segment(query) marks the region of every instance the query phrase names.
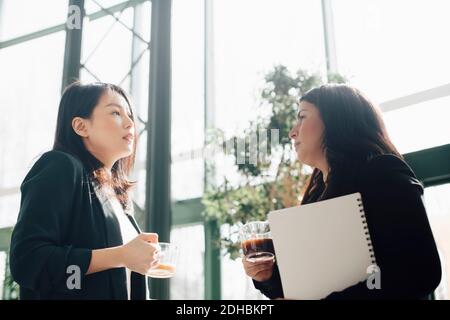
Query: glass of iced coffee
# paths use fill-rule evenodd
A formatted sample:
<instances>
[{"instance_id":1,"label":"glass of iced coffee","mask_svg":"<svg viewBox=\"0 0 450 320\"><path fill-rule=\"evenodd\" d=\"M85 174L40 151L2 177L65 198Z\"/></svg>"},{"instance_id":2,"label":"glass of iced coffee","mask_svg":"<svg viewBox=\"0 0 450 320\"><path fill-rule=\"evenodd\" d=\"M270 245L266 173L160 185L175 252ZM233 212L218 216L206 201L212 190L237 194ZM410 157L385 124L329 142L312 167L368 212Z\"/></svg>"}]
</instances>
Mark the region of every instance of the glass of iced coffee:
<instances>
[{"instance_id":1,"label":"glass of iced coffee","mask_svg":"<svg viewBox=\"0 0 450 320\"><path fill-rule=\"evenodd\" d=\"M248 261L253 262L260 262L265 261L274 260L275 256L273 243L270 232L270 227L268 221L254 221L246 224L240 229L240 237L242 250L244 255Z\"/></svg>"}]
</instances>

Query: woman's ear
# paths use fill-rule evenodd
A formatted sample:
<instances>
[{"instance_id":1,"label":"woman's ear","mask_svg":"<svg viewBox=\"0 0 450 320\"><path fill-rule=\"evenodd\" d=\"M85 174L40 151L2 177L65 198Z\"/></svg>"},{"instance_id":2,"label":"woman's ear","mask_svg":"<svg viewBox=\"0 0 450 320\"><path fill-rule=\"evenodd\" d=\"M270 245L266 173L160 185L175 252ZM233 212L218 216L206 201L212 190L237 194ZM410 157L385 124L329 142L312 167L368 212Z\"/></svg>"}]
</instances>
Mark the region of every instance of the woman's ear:
<instances>
[{"instance_id":1,"label":"woman's ear","mask_svg":"<svg viewBox=\"0 0 450 320\"><path fill-rule=\"evenodd\" d=\"M87 120L80 117L74 117L72 121L72 127L75 132L76 133L80 136L86 138L89 136L88 133L87 126L86 122Z\"/></svg>"}]
</instances>

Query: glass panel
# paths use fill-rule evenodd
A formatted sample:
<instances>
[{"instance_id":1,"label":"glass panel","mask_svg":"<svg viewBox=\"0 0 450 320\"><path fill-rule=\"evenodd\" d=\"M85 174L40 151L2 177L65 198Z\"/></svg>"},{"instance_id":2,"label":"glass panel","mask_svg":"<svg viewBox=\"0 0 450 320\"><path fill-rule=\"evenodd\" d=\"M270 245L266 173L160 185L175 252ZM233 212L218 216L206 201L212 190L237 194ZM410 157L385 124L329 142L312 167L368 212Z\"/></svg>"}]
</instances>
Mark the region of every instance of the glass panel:
<instances>
[{"instance_id":1,"label":"glass panel","mask_svg":"<svg viewBox=\"0 0 450 320\"><path fill-rule=\"evenodd\" d=\"M85 10L87 14L90 14L101 10L100 6L106 9L118 4L128 1L122 0L86 0L85 3Z\"/></svg>"},{"instance_id":2,"label":"glass panel","mask_svg":"<svg viewBox=\"0 0 450 320\"><path fill-rule=\"evenodd\" d=\"M120 84L125 90L129 91L129 77L126 77L131 65L131 53L132 33L124 27L115 21L114 17L109 16L90 22L85 19L83 34L82 57L81 61L100 81L109 83ZM82 81L89 82L93 82L97 81L95 77L84 69L82 69L80 74ZM127 8L122 15L120 19L132 23L133 17L133 8Z\"/></svg>"},{"instance_id":3,"label":"glass panel","mask_svg":"<svg viewBox=\"0 0 450 320\"><path fill-rule=\"evenodd\" d=\"M389 134L400 153L407 153L450 143L450 127L447 120L450 119L450 96L443 98L437 99L391 111L384 113L384 117Z\"/></svg>"},{"instance_id":4,"label":"glass panel","mask_svg":"<svg viewBox=\"0 0 450 320\"><path fill-rule=\"evenodd\" d=\"M450 2L445 0L417 1L401 0L397 1L383 0L371 0L365 1L349 0L347 1L332 1L334 18L338 65L340 72L350 77L351 83L362 90L371 98L379 103L419 91L448 83L448 75L450 71L448 60L450 53L450 42L446 40L450 26L448 15L450 8Z\"/></svg>"},{"instance_id":5,"label":"glass panel","mask_svg":"<svg viewBox=\"0 0 450 320\"><path fill-rule=\"evenodd\" d=\"M220 0L213 1L214 23L214 83L216 110L215 120L218 127L224 130L226 134L231 134L248 126L249 120L254 120L256 116L256 109L261 101L259 97L264 81L265 74L278 64L286 65L293 73L301 68L324 73L326 69L321 6L321 1L275 0L266 1L256 0Z\"/></svg>"},{"instance_id":6,"label":"glass panel","mask_svg":"<svg viewBox=\"0 0 450 320\"><path fill-rule=\"evenodd\" d=\"M170 298L176 300L190 300L188 299L200 300L204 299L204 254L205 250L204 245L204 229L203 225L193 225L173 228L171 234L171 242L177 244L180 249L180 253L177 265L177 273L170 281Z\"/></svg>"},{"instance_id":7,"label":"glass panel","mask_svg":"<svg viewBox=\"0 0 450 320\"><path fill-rule=\"evenodd\" d=\"M436 299L441 300L446 300L450 299L450 234L450 202L448 196L450 193L450 183L448 184L425 188L424 197L430 222L441 259L441 262L443 270L441 283L435 292Z\"/></svg>"},{"instance_id":8,"label":"glass panel","mask_svg":"<svg viewBox=\"0 0 450 320\"><path fill-rule=\"evenodd\" d=\"M32 1L26 0L4 0L0 2L0 40L3 41L59 24L65 23L68 12L68 0L57 0L59 1L49 0Z\"/></svg>"},{"instance_id":9,"label":"glass panel","mask_svg":"<svg viewBox=\"0 0 450 320\"><path fill-rule=\"evenodd\" d=\"M172 181L171 185L172 193L172 197L174 201L183 200L193 198L201 197L203 193L203 183L204 163L202 158L187 161L183 161L172 164Z\"/></svg>"},{"instance_id":10,"label":"glass panel","mask_svg":"<svg viewBox=\"0 0 450 320\"><path fill-rule=\"evenodd\" d=\"M134 83L130 83L130 88L129 92L132 98L133 106L137 113L143 121L147 120L148 107L149 75L150 52L147 50L143 53L144 48L140 47L136 49L136 53L133 58L133 62L138 61L135 65L132 72L134 73ZM143 129L145 124L139 121L138 124L138 128ZM142 57L138 57L142 54ZM128 67L131 68L131 65Z\"/></svg>"},{"instance_id":11,"label":"glass panel","mask_svg":"<svg viewBox=\"0 0 450 320\"><path fill-rule=\"evenodd\" d=\"M173 4L172 19L172 64L172 129L171 146L173 163L172 168L172 197L177 200L199 197L203 194L203 184L204 168L202 156L190 156L190 150L201 150L204 142L204 0L174 0ZM179 157L187 151L188 157Z\"/></svg>"},{"instance_id":12,"label":"glass panel","mask_svg":"<svg viewBox=\"0 0 450 320\"><path fill-rule=\"evenodd\" d=\"M130 177L132 181L136 181L136 184L133 190L133 200L143 209L145 205L145 197L146 175L146 160L145 162L146 154L146 141L147 135L144 131L140 137L139 136L137 147L137 154L135 162L135 166L133 171L131 177Z\"/></svg>"},{"instance_id":13,"label":"glass panel","mask_svg":"<svg viewBox=\"0 0 450 320\"><path fill-rule=\"evenodd\" d=\"M233 300L237 299L242 300L267 300L269 299L259 292L254 286L251 278L246 275L243 267L241 259L234 260L230 259L229 255L223 256L222 254L221 265L221 278L222 287L221 289L222 299L229 299ZM227 226L222 226L222 232L226 231Z\"/></svg>"},{"instance_id":14,"label":"glass panel","mask_svg":"<svg viewBox=\"0 0 450 320\"><path fill-rule=\"evenodd\" d=\"M203 0L173 0L172 27L172 41L173 45L172 50L173 56L172 61L173 65L172 102L172 153L175 155L181 152L203 147L204 135L204 49L204 45Z\"/></svg>"},{"instance_id":15,"label":"glass panel","mask_svg":"<svg viewBox=\"0 0 450 320\"><path fill-rule=\"evenodd\" d=\"M20 207L20 193L4 196L0 196L0 228L9 227L14 226L16 222Z\"/></svg>"},{"instance_id":16,"label":"glass panel","mask_svg":"<svg viewBox=\"0 0 450 320\"><path fill-rule=\"evenodd\" d=\"M29 169L41 154L51 149L53 143L61 85L64 51L64 31L0 50L0 87L9 89L0 91L0 114L7 115L8 121L2 121L0 128L0 179L0 189L19 187ZM0 225L13 225L18 212L19 199L12 196L0 197Z\"/></svg>"},{"instance_id":17,"label":"glass panel","mask_svg":"<svg viewBox=\"0 0 450 320\"><path fill-rule=\"evenodd\" d=\"M142 41L142 39L148 42L150 41L151 20L151 2L146 2L135 7L134 12L134 32L140 36L133 36L132 51L132 64L135 65L132 72L133 73L133 77L130 90L132 96L135 109L143 120L147 120L148 103L149 77L150 51L148 50L148 44ZM143 128L142 122L138 125Z\"/></svg>"},{"instance_id":18,"label":"glass panel","mask_svg":"<svg viewBox=\"0 0 450 320\"><path fill-rule=\"evenodd\" d=\"M134 7L141 11L142 16L142 19L140 19L139 24L135 26L137 30L135 30L144 40L148 42L150 41L151 21L151 4L150 0Z\"/></svg>"}]
</instances>

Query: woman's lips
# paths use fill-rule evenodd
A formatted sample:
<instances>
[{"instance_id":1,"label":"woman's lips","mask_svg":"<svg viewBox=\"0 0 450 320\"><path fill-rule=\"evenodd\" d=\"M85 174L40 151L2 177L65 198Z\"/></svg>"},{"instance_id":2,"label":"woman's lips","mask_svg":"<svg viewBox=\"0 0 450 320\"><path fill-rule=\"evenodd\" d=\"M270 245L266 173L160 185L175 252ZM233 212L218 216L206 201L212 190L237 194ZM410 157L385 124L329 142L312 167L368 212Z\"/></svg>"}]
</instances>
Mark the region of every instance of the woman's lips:
<instances>
[{"instance_id":1,"label":"woman's lips","mask_svg":"<svg viewBox=\"0 0 450 320\"><path fill-rule=\"evenodd\" d=\"M132 134L129 134L124 137L122 138L125 140L129 142L132 142L134 138Z\"/></svg>"}]
</instances>

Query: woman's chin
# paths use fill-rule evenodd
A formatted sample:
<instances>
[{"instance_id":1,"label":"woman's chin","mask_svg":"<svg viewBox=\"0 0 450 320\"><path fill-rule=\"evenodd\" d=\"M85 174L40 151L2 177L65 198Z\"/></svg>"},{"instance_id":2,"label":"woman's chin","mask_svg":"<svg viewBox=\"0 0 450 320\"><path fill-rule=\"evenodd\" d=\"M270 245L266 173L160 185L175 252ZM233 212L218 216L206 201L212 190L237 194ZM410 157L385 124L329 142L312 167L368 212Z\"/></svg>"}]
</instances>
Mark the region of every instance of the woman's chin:
<instances>
[{"instance_id":1,"label":"woman's chin","mask_svg":"<svg viewBox=\"0 0 450 320\"><path fill-rule=\"evenodd\" d=\"M296 151L297 159L298 161L303 163L304 161L303 153L302 153L298 150Z\"/></svg>"},{"instance_id":2,"label":"woman's chin","mask_svg":"<svg viewBox=\"0 0 450 320\"><path fill-rule=\"evenodd\" d=\"M133 152L133 148L134 146L133 142L129 143L131 142L127 142L123 147L123 149L122 147L123 152Z\"/></svg>"},{"instance_id":3,"label":"woman's chin","mask_svg":"<svg viewBox=\"0 0 450 320\"><path fill-rule=\"evenodd\" d=\"M308 166L312 166L311 163L310 159L307 158L309 157L305 157L304 153L297 152L297 160L303 164Z\"/></svg>"},{"instance_id":4,"label":"woman's chin","mask_svg":"<svg viewBox=\"0 0 450 320\"><path fill-rule=\"evenodd\" d=\"M133 151L133 149L131 145L130 147L123 149L120 153L120 159L125 158L131 155L132 155Z\"/></svg>"}]
</instances>

